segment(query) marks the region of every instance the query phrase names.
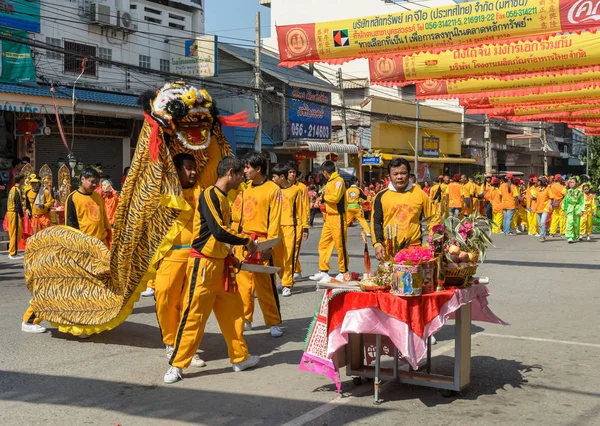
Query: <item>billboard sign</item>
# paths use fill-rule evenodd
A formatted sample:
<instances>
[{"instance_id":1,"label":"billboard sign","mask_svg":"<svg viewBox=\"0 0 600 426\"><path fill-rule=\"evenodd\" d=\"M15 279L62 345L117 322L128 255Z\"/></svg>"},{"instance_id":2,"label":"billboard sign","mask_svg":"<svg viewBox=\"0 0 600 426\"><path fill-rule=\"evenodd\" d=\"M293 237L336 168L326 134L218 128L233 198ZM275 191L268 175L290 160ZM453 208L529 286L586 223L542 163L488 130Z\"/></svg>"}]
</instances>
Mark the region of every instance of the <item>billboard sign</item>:
<instances>
[{"instance_id":1,"label":"billboard sign","mask_svg":"<svg viewBox=\"0 0 600 426\"><path fill-rule=\"evenodd\" d=\"M34 63L30 47L24 44L3 39L0 43L0 53L1 57L0 66L0 82L5 83L20 83L31 82L35 83L37 80ZM28 41L28 33L24 31L13 30L9 29L0 29L0 34L19 40Z\"/></svg>"},{"instance_id":2,"label":"billboard sign","mask_svg":"<svg viewBox=\"0 0 600 426\"><path fill-rule=\"evenodd\" d=\"M197 77L215 77L218 73L218 40L217 36L211 35L199 36L194 39L182 40L174 40L170 42L171 48L171 64L170 71L182 75Z\"/></svg>"},{"instance_id":3,"label":"billboard sign","mask_svg":"<svg viewBox=\"0 0 600 426\"><path fill-rule=\"evenodd\" d=\"M439 158L439 147L440 143L439 138L433 137L423 136L422 139L422 156L426 157Z\"/></svg>"},{"instance_id":4,"label":"billboard sign","mask_svg":"<svg viewBox=\"0 0 600 426\"><path fill-rule=\"evenodd\" d=\"M290 139L320 139L331 140L331 106L331 94L328 92L290 86L289 91L290 98L289 103L289 131Z\"/></svg>"}]
</instances>

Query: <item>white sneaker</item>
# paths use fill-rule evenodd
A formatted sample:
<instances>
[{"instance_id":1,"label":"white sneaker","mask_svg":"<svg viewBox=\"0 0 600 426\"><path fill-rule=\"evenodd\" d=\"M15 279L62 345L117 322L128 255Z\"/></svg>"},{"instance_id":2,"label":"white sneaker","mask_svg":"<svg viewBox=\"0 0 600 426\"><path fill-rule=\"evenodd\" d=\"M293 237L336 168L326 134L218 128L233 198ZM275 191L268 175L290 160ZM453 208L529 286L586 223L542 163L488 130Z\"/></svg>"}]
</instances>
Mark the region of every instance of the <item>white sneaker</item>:
<instances>
[{"instance_id":1,"label":"white sneaker","mask_svg":"<svg viewBox=\"0 0 600 426\"><path fill-rule=\"evenodd\" d=\"M174 352L174 347L169 345L166 345L165 349L166 357L170 360Z\"/></svg>"},{"instance_id":2,"label":"white sneaker","mask_svg":"<svg viewBox=\"0 0 600 426\"><path fill-rule=\"evenodd\" d=\"M293 280L295 281L299 281L303 279L303 277L301 273L297 272L293 274Z\"/></svg>"},{"instance_id":3,"label":"white sneaker","mask_svg":"<svg viewBox=\"0 0 600 426\"><path fill-rule=\"evenodd\" d=\"M256 366L259 362L260 361L260 357L256 355L248 355L248 358L244 361L237 363L232 364L233 371L236 372L240 372L252 367Z\"/></svg>"},{"instance_id":4,"label":"white sneaker","mask_svg":"<svg viewBox=\"0 0 600 426\"><path fill-rule=\"evenodd\" d=\"M568 241L569 245L570 244L575 242L573 239L569 238Z\"/></svg>"},{"instance_id":5,"label":"white sneaker","mask_svg":"<svg viewBox=\"0 0 600 426\"><path fill-rule=\"evenodd\" d=\"M328 272L321 271L309 277L310 280L316 281L320 281L329 276Z\"/></svg>"},{"instance_id":6,"label":"white sneaker","mask_svg":"<svg viewBox=\"0 0 600 426\"><path fill-rule=\"evenodd\" d=\"M538 234L533 235L536 237L540 237L540 236L539 232Z\"/></svg>"},{"instance_id":7,"label":"white sneaker","mask_svg":"<svg viewBox=\"0 0 600 426\"><path fill-rule=\"evenodd\" d=\"M282 290L282 297L287 297L291 296L291 289L288 287L284 287Z\"/></svg>"},{"instance_id":8,"label":"white sneaker","mask_svg":"<svg viewBox=\"0 0 600 426\"><path fill-rule=\"evenodd\" d=\"M22 324L22 330L23 332L32 333L43 333L47 331L48 330L44 327L37 324L32 324L24 322Z\"/></svg>"},{"instance_id":9,"label":"white sneaker","mask_svg":"<svg viewBox=\"0 0 600 426\"><path fill-rule=\"evenodd\" d=\"M23 259L23 256L18 255L12 256L14 255L8 255L8 259L11 260L18 260Z\"/></svg>"},{"instance_id":10,"label":"white sneaker","mask_svg":"<svg viewBox=\"0 0 600 426\"><path fill-rule=\"evenodd\" d=\"M190 365L193 367L204 367L206 366L206 362L200 358L199 354L197 352L193 357Z\"/></svg>"},{"instance_id":11,"label":"white sneaker","mask_svg":"<svg viewBox=\"0 0 600 426\"><path fill-rule=\"evenodd\" d=\"M244 331L251 331L252 329L252 323L248 321L245 320L244 325Z\"/></svg>"},{"instance_id":12,"label":"white sneaker","mask_svg":"<svg viewBox=\"0 0 600 426\"><path fill-rule=\"evenodd\" d=\"M155 292L156 291L152 288L148 287L145 291L141 293L141 296L146 297L150 297L154 296Z\"/></svg>"},{"instance_id":13,"label":"white sneaker","mask_svg":"<svg viewBox=\"0 0 600 426\"><path fill-rule=\"evenodd\" d=\"M587 236L586 240L589 241L591 240L590 236Z\"/></svg>"},{"instance_id":14,"label":"white sneaker","mask_svg":"<svg viewBox=\"0 0 600 426\"><path fill-rule=\"evenodd\" d=\"M271 336L274 337L280 337L284 334L279 326L271 326L270 331Z\"/></svg>"},{"instance_id":15,"label":"white sneaker","mask_svg":"<svg viewBox=\"0 0 600 426\"><path fill-rule=\"evenodd\" d=\"M164 383L168 384L172 384L177 382L183 379L182 374L182 369L180 368L171 366L167 372L164 376Z\"/></svg>"}]
</instances>

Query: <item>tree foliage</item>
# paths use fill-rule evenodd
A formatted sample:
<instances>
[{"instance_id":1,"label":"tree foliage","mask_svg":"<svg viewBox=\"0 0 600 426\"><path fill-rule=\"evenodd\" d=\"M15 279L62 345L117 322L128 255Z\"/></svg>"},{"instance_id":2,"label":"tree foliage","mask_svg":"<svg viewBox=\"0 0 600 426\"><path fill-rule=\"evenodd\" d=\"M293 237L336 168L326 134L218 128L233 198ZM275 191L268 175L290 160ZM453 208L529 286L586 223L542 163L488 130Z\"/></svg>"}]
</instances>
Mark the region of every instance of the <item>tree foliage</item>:
<instances>
[{"instance_id":1,"label":"tree foliage","mask_svg":"<svg viewBox=\"0 0 600 426\"><path fill-rule=\"evenodd\" d=\"M583 157L583 162L588 162L589 166L589 174L594 184L598 184L600 181L600 137L591 137L588 139L589 147L589 160L585 154Z\"/></svg>"}]
</instances>

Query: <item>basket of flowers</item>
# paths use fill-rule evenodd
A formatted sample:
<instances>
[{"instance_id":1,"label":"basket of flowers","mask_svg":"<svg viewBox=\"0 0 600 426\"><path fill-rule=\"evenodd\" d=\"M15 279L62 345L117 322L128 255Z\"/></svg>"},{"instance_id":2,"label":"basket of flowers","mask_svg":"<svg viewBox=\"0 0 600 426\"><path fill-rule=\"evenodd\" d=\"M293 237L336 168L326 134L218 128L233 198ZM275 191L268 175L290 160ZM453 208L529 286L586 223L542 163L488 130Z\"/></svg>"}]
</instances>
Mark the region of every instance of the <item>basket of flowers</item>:
<instances>
[{"instance_id":1,"label":"basket of flowers","mask_svg":"<svg viewBox=\"0 0 600 426\"><path fill-rule=\"evenodd\" d=\"M411 246L400 250L394 255L394 281L391 292L403 296L418 296L434 291L433 276L433 268L434 255L431 249L419 246Z\"/></svg>"},{"instance_id":2,"label":"basket of flowers","mask_svg":"<svg viewBox=\"0 0 600 426\"><path fill-rule=\"evenodd\" d=\"M445 275L445 285L464 288L470 286L469 282L471 277L476 274L478 262L484 262L488 245L492 243L491 238L491 222L484 216L471 215L461 220L452 216L446 219L443 224L435 225L432 229L432 235L427 239L435 254L443 255L440 267Z\"/></svg>"}]
</instances>

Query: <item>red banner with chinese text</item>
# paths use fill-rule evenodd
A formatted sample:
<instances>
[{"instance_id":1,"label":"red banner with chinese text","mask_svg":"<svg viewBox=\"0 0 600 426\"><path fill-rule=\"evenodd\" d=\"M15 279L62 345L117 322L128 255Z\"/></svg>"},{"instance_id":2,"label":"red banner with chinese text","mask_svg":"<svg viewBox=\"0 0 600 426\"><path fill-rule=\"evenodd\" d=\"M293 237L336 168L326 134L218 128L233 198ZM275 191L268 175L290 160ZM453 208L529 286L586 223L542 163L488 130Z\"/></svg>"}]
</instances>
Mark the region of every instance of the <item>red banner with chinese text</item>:
<instances>
[{"instance_id":1,"label":"red banner with chinese text","mask_svg":"<svg viewBox=\"0 0 600 426\"><path fill-rule=\"evenodd\" d=\"M457 50L450 50L435 54L426 52L408 56L369 58L370 77L372 83L387 86L401 86L427 80L448 80L493 77L508 80L536 75L543 75L550 78L547 73L551 72L559 74L580 74L584 71L600 71L600 34L585 33L558 36L543 40L521 41L509 44L491 45Z\"/></svg>"}]
</instances>

